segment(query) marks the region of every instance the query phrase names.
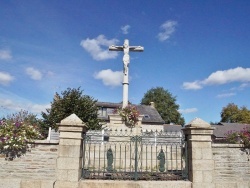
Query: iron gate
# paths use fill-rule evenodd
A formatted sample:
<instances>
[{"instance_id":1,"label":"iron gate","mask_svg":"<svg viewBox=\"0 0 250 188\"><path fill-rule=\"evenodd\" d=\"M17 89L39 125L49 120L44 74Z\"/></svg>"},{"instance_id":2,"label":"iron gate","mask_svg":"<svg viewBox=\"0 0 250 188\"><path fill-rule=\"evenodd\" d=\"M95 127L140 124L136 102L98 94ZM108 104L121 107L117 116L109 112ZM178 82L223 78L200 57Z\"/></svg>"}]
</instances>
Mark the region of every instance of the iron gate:
<instances>
[{"instance_id":1,"label":"iron gate","mask_svg":"<svg viewBox=\"0 0 250 188\"><path fill-rule=\"evenodd\" d=\"M131 129L132 130L124 130L116 131L108 130L90 131L84 136L83 143L83 162L82 179L88 179L139 180L179 180L187 178L187 164L186 145L182 135L180 132L144 131L146 132L135 133L135 130Z\"/></svg>"}]
</instances>

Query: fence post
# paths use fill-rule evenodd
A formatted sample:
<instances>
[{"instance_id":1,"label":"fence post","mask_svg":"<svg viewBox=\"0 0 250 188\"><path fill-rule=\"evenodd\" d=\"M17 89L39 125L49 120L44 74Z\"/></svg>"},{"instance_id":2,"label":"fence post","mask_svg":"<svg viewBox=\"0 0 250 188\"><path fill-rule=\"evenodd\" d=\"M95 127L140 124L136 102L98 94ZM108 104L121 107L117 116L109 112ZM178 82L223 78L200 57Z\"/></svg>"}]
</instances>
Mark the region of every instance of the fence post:
<instances>
[{"instance_id":1,"label":"fence post","mask_svg":"<svg viewBox=\"0 0 250 188\"><path fill-rule=\"evenodd\" d=\"M136 135L135 138L135 169L134 180L137 181L138 179L138 135Z\"/></svg>"},{"instance_id":2,"label":"fence post","mask_svg":"<svg viewBox=\"0 0 250 188\"><path fill-rule=\"evenodd\" d=\"M199 118L196 118L190 122L183 130L187 140L188 163L188 178L192 183L192 188L214 188L213 180L214 170L214 163L212 153L211 141L211 136L213 133L213 129L210 124L206 122Z\"/></svg>"},{"instance_id":3,"label":"fence post","mask_svg":"<svg viewBox=\"0 0 250 188\"><path fill-rule=\"evenodd\" d=\"M83 144L82 146L83 133L86 132L86 126L79 117L73 114L62 120L59 124L59 130L60 134L59 139L59 146L57 162L56 167L56 177L57 179L55 183L55 188L78 188L79 181L81 177L82 171L82 162Z\"/></svg>"}]
</instances>

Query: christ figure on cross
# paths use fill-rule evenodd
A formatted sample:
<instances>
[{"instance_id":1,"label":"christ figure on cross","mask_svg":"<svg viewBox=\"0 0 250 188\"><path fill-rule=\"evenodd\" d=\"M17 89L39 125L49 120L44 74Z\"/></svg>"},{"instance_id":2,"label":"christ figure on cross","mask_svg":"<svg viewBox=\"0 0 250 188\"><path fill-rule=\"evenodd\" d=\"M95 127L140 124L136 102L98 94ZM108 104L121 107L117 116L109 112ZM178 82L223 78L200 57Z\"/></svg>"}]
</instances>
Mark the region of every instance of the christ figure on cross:
<instances>
[{"instance_id":1,"label":"christ figure on cross","mask_svg":"<svg viewBox=\"0 0 250 188\"><path fill-rule=\"evenodd\" d=\"M145 49L143 47L139 46L129 46L129 40L127 39L125 39L124 44L123 46L117 46L113 45L109 47L109 50L112 51L122 51L124 52L123 61L124 67L123 74L124 72L123 83L123 108L125 108L128 104L128 83L129 85L128 78L129 67L130 59L129 53L130 51L135 52L141 52Z\"/></svg>"}]
</instances>

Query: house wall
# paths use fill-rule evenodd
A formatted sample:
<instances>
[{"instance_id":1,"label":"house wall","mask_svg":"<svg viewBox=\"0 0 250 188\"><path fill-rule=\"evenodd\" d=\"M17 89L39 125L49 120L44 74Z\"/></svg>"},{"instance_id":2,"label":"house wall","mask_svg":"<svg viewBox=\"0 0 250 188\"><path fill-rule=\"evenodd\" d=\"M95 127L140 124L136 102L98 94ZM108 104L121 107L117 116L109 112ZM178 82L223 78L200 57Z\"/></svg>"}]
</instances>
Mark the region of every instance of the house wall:
<instances>
[{"instance_id":1,"label":"house wall","mask_svg":"<svg viewBox=\"0 0 250 188\"><path fill-rule=\"evenodd\" d=\"M249 188L250 186L250 157L249 153L247 153L241 145L237 144L213 144L212 147L212 151L214 162L214 176L213 180L215 184L215 187L240 188Z\"/></svg>"}]
</instances>

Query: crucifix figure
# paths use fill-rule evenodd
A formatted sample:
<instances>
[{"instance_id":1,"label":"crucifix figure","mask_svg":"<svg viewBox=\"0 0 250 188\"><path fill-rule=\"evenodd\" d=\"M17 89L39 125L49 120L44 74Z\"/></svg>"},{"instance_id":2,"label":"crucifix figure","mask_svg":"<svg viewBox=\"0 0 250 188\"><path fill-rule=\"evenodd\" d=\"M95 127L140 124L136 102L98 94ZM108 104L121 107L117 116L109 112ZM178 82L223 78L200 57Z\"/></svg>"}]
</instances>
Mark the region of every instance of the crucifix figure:
<instances>
[{"instance_id":1,"label":"crucifix figure","mask_svg":"<svg viewBox=\"0 0 250 188\"><path fill-rule=\"evenodd\" d=\"M124 75L123 80L123 106L121 107L125 108L128 104L128 84L129 86L128 78L130 58L129 54L130 50L132 52L141 52L145 49L141 46L129 46L129 40L127 39L125 39L124 44L123 46L117 46L113 45L109 47L109 50L112 51L122 51L124 52L123 61L124 67L123 71Z\"/></svg>"}]
</instances>

